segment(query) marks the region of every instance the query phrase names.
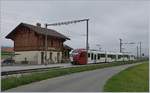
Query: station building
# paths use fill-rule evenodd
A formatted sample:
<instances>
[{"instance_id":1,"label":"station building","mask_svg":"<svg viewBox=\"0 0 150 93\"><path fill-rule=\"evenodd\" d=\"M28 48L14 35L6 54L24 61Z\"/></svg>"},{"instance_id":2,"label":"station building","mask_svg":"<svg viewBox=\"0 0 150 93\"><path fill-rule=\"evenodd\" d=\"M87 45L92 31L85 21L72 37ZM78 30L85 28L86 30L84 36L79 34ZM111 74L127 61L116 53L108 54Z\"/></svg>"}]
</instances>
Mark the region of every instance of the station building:
<instances>
[{"instance_id":1,"label":"station building","mask_svg":"<svg viewBox=\"0 0 150 93\"><path fill-rule=\"evenodd\" d=\"M13 40L14 44L14 47L15 55L13 59L14 59L16 63L34 64L44 64L45 62L49 63L47 64L60 63L69 61L69 52L73 49L63 43L67 40L71 40L69 38L60 33L55 30L51 29L43 28L40 23L35 24L37 25L32 25L24 23L20 23L17 27L12 30L6 37L8 39L9 39ZM46 61L45 56L45 35L47 35L47 61Z\"/></svg>"}]
</instances>

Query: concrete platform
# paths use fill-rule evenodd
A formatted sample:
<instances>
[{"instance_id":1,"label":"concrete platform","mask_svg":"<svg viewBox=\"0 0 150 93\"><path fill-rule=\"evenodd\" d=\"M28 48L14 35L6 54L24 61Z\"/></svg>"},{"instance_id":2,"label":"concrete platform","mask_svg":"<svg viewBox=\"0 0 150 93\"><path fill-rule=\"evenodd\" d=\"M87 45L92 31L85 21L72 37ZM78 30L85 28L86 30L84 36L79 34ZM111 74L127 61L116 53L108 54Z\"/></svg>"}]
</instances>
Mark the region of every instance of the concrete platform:
<instances>
[{"instance_id":1,"label":"concrete platform","mask_svg":"<svg viewBox=\"0 0 150 93\"><path fill-rule=\"evenodd\" d=\"M1 68L1 72L10 71L24 70L31 69L44 68L57 67L70 67L73 65L70 63L63 63L59 64L55 64L41 65L20 65L14 66L16 65L8 66L2 66Z\"/></svg>"}]
</instances>

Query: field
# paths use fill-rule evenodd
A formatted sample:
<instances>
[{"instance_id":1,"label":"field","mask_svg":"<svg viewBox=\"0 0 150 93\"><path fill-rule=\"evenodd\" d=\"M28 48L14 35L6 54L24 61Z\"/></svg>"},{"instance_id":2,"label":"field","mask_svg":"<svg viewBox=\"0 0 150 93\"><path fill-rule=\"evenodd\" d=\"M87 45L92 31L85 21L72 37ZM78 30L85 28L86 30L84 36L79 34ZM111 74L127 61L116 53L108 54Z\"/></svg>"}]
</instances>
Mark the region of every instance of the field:
<instances>
[{"instance_id":1,"label":"field","mask_svg":"<svg viewBox=\"0 0 150 93\"><path fill-rule=\"evenodd\" d=\"M125 69L127 70L122 71L108 80L104 87L104 91L107 92L148 92L149 90L149 64L150 63L146 62L145 63L132 67Z\"/></svg>"},{"instance_id":2,"label":"field","mask_svg":"<svg viewBox=\"0 0 150 93\"><path fill-rule=\"evenodd\" d=\"M34 72L28 75L23 75L20 77L12 77L6 78L1 80L1 87L2 91L12 88L22 85L27 84L38 81L50 78L52 78L60 76L69 74L74 73L86 71L98 69L108 67L122 65L127 64L138 63L136 62L112 62L114 63L104 64L99 64L91 65L87 65L83 67L76 67L64 68L50 69L49 71L41 72Z\"/></svg>"}]
</instances>

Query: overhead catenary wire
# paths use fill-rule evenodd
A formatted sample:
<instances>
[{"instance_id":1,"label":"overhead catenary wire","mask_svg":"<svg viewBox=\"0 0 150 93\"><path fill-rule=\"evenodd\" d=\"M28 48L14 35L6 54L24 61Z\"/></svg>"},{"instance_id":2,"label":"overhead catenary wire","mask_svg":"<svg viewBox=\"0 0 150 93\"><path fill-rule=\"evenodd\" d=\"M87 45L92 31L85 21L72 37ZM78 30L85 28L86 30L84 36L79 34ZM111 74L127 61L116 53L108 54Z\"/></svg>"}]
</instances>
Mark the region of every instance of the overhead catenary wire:
<instances>
[{"instance_id":1,"label":"overhead catenary wire","mask_svg":"<svg viewBox=\"0 0 150 93\"><path fill-rule=\"evenodd\" d=\"M49 24L46 25L48 26L56 26L67 25L77 23L89 20L90 19L84 19L80 20L75 20L62 22L55 23Z\"/></svg>"}]
</instances>

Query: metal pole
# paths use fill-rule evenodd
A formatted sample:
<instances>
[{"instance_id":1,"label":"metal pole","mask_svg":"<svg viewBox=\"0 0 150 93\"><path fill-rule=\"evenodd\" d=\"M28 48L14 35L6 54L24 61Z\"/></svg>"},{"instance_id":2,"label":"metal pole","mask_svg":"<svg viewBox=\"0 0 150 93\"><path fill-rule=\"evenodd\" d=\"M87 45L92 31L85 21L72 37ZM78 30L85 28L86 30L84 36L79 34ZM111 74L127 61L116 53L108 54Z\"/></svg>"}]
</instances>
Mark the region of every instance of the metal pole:
<instances>
[{"instance_id":1,"label":"metal pole","mask_svg":"<svg viewBox=\"0 0 150 93\"><path fill-rule=\"evenodd\" d=\"M138 53L139 54L138 52L139 50L138 49L138 44L137 46L137 60L139 57Z\"/></svg>"},{"instance_id":2,"label":"metal pole","mask_svg":"<svg viewBox=\"0 0 150 93\"><path fill-rule=\"evenodd\" d=\"M120 40L120 54L122 51L122 39L118 39Z\"/></svg>"},{"instance_id":3,"label":"metal pole","mask_svg":"<svg viewBox=\"0 0 150 93\"><path fill-rule=\"evenodd\" d=\"M106 54L106 48L105 50L105 64L107 61L107 54L106 56L107 52Z\"/></svg>"},{"instance_id":4,"label":"metal pole","mask_svg":"<svg viewBox=\"0 0 150 93\"><path fill-rule=\"evenodd\" d=\"M88 40L88 23L89 19L87 19L86 21L87 27L86 25L87 29L87 33L86 36L87 34L86 39L86 46L87 58L87 63L88 61L88 51L89 47Z\"/></svg>"},{"instance_id":5,"label":"metal pole","mask_svg":"<svg viewBox=\"0 0 150 93\"><path fill-rule=\"evenodd\" d=\"M123 63L124 61L124 51L123 53Z\"/></svg>"},{"instance_id":6,"label":"metal pole","mask_svg":"<svg viewBox=\"0 0 150 93\"><path fill-rule=\"evenodd\" d=\"M44 64L47 65L47 31L46 29L45 40L45 60ZM45 28L47 29L47 24L45 24Z\"/></svg>"},{"instance_id":7,"label":"metal pole","mask_svg":"<svg viewBox=\"0 0 150 93\"><path fill-rule=\"evenodd\" d=\"M141 58L141 41L140 43L140 60Z\"/></svg>"}]
</instances>

